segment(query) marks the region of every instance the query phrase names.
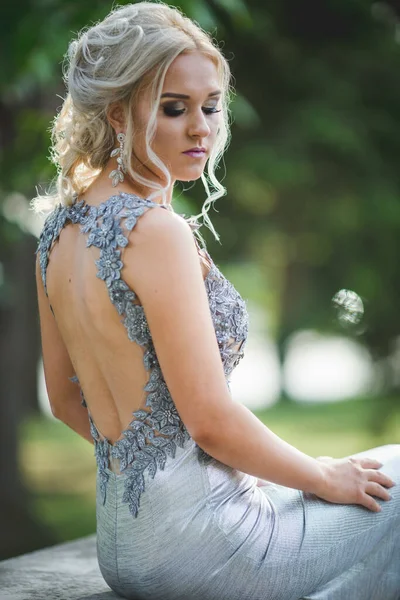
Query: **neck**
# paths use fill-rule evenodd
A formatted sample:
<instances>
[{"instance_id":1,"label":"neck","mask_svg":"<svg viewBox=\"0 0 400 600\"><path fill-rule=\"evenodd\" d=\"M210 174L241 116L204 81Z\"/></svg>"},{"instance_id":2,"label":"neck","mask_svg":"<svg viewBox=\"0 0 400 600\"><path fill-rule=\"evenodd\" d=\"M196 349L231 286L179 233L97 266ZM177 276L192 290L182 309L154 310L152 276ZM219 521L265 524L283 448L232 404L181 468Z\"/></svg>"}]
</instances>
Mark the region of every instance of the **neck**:
<instances>
[{"instance_id":1,"label":"neck","mask_svg":"<svg viewBox=\"0 0 400 600\"><path fill-rule=\"evenodd\" d=\"M133 194L146 199L155 190L153 190L134 181L126 174L124 174L124 181L113 187L109 176L111 172L116 169L116 163L115 159L110 159L105 167L96 178L88 187L82 195L88 203L96 206L114 194L121 192ZM165 203L172 207L172 202L173 182L170 187L166 192L166 198ZM152 199L155 202L162 203L161 193Z\"/></svg>"},{"instance_id":2,"label":"neck","mask_svg":"<svg viewBox=\"0 0 400 600\"><path fill-rule=\"evenodd\" d=\"M135 181L125 173L124 176L124 181L118 184L116 188L112 188L109 176L112 171L116 169L115 159L110 159L105 167L99 176L106 187L109 186L113 189L123 192L135 194L143 198L147 198L154 190ZM173 181L166 193L166 198L165 203L171 205L174 183ZM156 178L153 173L147 169L146 177L158 183L162 183L159 178ZM153 201L161 203L162 199L161 192L159 195L153 198ZM144 175L137 169L140 175Z\"/></svg>"}]
</instances>

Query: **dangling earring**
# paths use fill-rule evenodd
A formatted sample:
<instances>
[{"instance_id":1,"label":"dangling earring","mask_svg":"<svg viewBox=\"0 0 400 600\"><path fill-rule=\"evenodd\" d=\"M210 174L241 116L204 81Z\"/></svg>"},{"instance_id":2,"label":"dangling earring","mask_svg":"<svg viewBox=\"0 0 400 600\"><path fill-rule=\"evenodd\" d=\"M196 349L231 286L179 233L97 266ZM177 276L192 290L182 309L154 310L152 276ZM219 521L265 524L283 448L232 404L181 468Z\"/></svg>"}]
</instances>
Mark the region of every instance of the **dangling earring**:
<instances>
[{"instance_id":1,"label":"dangling earring","mask_svg":"<svg viewBox=\"0 0 400 600\"><path fill-rule=\"evenodd\" d=\"M118 156L117 160L118 168L112 171L109 175L109 177L112 181L112 186L115 187L120 183L124 182L124 173L126 173L126 167L124 163L123 157L124 151L124 143L126 138L125 134L121 132L117 136L120 146L112 150L110 157Z\"/></svg>"}]
</instances>

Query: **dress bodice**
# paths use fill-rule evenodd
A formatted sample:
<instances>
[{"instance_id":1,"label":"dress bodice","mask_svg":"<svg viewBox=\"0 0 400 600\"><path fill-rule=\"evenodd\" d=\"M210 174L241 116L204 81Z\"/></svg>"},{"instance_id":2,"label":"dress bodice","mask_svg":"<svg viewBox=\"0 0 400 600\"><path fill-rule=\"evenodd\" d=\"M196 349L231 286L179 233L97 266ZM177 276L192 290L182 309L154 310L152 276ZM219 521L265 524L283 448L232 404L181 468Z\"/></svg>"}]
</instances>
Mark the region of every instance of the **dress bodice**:
<instances>
[{"instance_id":1,"label":"dress bodice","mask_svg":"<svg viewBox=\"0 0 400 600\"><path fill-rule=\"evenodd\" d=\"M125 490L125 499L133 516L137 517L140 504L140 497L145 487L145 473L154 478L159 468L163 470L168 456L174 458L177 446L183 448L190 436L179 415L164 379L157 357L143 307L134 292L121 277L122 267L121 250L129 244L129 232L132 231L141 215L152 207L167 207L132 194L119 193L97 206L88 205L82 200L70 206L58 205L47 217L40 236L37 250L44 288L47 296L46 274L50 251L64 227L70 223L79 224L81 232L87 236L86 247L94 246L99 249L99 257L96 261L97 277L104 281L111 301L120 316L130 341L142 346L144 367L150 374L144 389L146 393L145 406L133 413L133 420L123 432L122 437L113 444L101 436L88 412L101 484L101 491L104 503L108 478L106 470L110 458L119 459L119 470L126 475ZM245 302L233 285L220 271L206 251L211 266L204 280L211 314L228 388L230 383L229 376L244 354L244 347L248 333L248 314ZM211 458L197 445L199 460L207 462ZM190 219L186 219L193 230L200 227ZM70 379L80 385L77 375ZM81 387L82 404L87 407Z\"/></svg>"}]
</instances>

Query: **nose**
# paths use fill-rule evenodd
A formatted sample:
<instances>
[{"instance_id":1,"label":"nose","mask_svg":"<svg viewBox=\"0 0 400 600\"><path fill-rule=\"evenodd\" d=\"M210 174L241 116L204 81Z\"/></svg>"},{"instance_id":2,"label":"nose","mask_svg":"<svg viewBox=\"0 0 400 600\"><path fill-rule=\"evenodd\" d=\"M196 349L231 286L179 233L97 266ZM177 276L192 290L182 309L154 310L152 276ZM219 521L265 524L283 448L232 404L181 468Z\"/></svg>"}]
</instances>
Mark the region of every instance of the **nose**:
<instances>
[{"instance_id":1,"label":"nose","mask_svg":"<svg viewBox=\"0 0 400 600\"><path fill-rule=\"evenodd\" d=\"M201 138L207 137L210 133L210 128L207 122L207 117L201 108L198 110L193 112L193 116L190 120L189 126L189 130L188 132L190 137L197 136Z\"/></svg>"}]
</instances>

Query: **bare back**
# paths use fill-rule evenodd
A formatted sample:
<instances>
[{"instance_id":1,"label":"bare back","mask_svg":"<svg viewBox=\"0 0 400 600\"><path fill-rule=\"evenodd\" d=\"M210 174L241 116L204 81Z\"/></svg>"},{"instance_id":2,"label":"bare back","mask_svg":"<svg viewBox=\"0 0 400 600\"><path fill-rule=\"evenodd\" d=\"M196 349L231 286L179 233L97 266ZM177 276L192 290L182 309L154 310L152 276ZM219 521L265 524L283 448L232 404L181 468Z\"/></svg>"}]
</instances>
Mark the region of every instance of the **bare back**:
<instances>
[{"instance_id":1,"label":"bare back","mask_svg":"<svg viewBox=\"0 0 400 600\"><path fill-rule=\"evenodd\" d=\"M144 389L149 379L149 374L144 365L144 352L140 345L132 343L126 333L120 314L123 310L117 310L110 300L109 287L98 277L96 263L99 259L99 249L95 244L101 244L105 225L98 221L99 229L88 234L81 231L82 223L78 223L69 222L61 230L56 243L51 245L46 275L47 293L61 334L75 369L79 374L79 382L87 392L85 399L100 435L112 443L121 438L121 434L131 421L132 412L144 407L146 393ZM129 234L129 245L119 250L121 262L125 263L140 227L145 227L145 215ZM199 256L204 279L206 279L212 265L209 257L207 263L199 247ZM125 298L137 307L141 305L139 297L125 289ZM94 214L98 207L93 207L88 210ZM124 275L124 266L121 270L121 282ZM99 206L107 205L107 201Z\"/></svg>"},{"instance_id":2,"label":"bare back","mask_svg":"<svg viewBox=\"0 0 400 600\"><path fill-rule=\"evenodd\" d=\"M97 206L89 205L82 200L70 206L57 206L47 218L41 233L37 250L42 281L60 333L74 369L76 382L80 385L83 405L87 408L98 468L101 498L104 504L109 476L106 465L117 459L119 471L128 473L125 499L132 514L137 517L146 473L154 477L158 469L163 470L168 456L174 457L177 450L192 438L213 405L219 410L223 400L230 405L229 376L243 356L248 332L248 316L246 303L228 279L219 270L205 249L208 265L188 225L179 215L166 215L161 204L121 191ZM200 460L210 460L209 456L196 444ZM202 268L202 277L192 271L198 259ZM193 340L192 352L188 352L189 340ZM180 263L177 272L170 266ZM164 252L169 256L166 267Z\"/></svg>"}]
</instances>

